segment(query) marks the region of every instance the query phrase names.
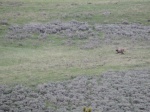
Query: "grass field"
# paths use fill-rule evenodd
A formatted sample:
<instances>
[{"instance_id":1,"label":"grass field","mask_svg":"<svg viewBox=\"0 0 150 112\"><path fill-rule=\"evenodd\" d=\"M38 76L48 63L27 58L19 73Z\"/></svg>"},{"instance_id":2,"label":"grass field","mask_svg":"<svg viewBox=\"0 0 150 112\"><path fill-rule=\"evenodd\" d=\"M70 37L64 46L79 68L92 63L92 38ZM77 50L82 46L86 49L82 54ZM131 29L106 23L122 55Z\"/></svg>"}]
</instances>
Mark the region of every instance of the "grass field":
<instances>
[{"instance_id":1,"label":"grass field","mask_svg":"<svg viewBox=\"0 0 150 112\"><path fill-rule=\"evenodd\" d=\"M87 40L74 39L73 42L74 44L70 46L64 44L69 38L60 38L55 35L49 35L46 40L41 40L34 38L22 40L6 39L5 36L10 26L16 24L25 24L35 22L44 23L51 22L55 20L67 21L74 20L86 22L90 24L104 24L128 22L129 23L140 23L144 25L150 25L150 17L150 0L81 0L38 0L0 0L0 22L5 20L8 25L0 24L0 84L21 84L34 85L45 82L52 81L64 80L72 78L79 75L99 75L103 72L114 70L126 70L135 68L137 69L145 67L150 67L150 45L148 41L137 41L133 44L131 40L129 39L113 40L112 44L108 44L102 43L99 47L92 49L81 49L80 45L86 42ZM122 47L127 49L124 55L117 55L115 52L116 47L115 43L118 43L118 46ZM102 34L99 38L103 38Z\"/></svg>"}]
</instances>

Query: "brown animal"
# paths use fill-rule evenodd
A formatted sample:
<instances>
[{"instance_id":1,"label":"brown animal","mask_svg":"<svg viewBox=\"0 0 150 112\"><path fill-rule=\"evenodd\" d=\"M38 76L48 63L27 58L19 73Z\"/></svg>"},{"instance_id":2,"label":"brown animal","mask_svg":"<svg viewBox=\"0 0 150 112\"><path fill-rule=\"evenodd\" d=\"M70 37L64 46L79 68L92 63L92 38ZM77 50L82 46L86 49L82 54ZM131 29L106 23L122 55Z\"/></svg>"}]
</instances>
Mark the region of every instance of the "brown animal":
<instances>
[{"instance_id":1,"label":"brown animal","mask_svg":"<svg viewBox=\"0 0 150 112\"><path fill-rule=\"evenodd\" d=\"M90 108L84 107L83 110L83 112L92 112L92 109Z\"/></svg>"},{"instance_id":2,"label":"brown animal","mask_svg":"<svg viewBox=\"0 0 150 112\"><path fill-rule=\"evenodd\" d=\"M117 54L120 53L120 54L124 54L125 50L123 49L116 49Z\"/></svg>"}]
</instances>

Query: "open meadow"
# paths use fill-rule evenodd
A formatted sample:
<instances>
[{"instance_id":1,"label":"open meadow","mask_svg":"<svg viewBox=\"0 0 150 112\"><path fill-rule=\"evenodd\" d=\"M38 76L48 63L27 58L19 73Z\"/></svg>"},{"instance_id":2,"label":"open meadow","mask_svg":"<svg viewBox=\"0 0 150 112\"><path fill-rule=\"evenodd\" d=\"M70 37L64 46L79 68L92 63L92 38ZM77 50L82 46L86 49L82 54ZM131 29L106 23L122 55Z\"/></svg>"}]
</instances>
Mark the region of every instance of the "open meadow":
<instances>
[{"instance_id":1,"label":"open meadow","mask_svg":"<svg viewBox=\"0 0 150 112\"><path fill-rule=\"evenodd\" d=\"M150 102L150 89L148 86L150 83L150 6L150 0L0 0L0 110L12 112L25 112L29 111L50 112L69 112L82 111L83 106L90 106L94 112L121 112L125 111L132 112L148 112L149 109L148 102ZM125 50L124 54L117 54L115 50L121 48ZM15 105L26 105L27 108L20 106L21 107ZM25 104L25 99L29 103ZM18 97L14 95L18 93ZM13 98L18 99L13 101Z\"/></svg>"}]
</instances>

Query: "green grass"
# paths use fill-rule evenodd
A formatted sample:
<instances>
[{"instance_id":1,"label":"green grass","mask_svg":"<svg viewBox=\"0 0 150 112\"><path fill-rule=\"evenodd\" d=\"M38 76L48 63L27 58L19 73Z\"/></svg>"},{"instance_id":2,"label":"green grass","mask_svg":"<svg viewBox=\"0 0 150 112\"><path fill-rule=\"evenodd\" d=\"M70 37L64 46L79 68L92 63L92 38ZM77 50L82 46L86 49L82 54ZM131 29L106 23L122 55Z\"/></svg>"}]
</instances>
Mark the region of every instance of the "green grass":
<instances>
[{"instance_id":1,"label":"green grass","mask_svg":"<svg viewBox=\"0 0 150 112\"><path fill-rule=\"evenodd\" d=\"M47 22L58 19L65 21L71 20L74 19L82 21L87 21L91 23L110 23L126 21L133 22L139 22L145 24L150 24L147 20L149 19L150 15L149 11L150 9L149 4L150 6L150 1L148 0L112 0L81 0L83 1L77 0L65 0L61 1L55 0L57 1L51 0L35 0L37 1L29 0L12 0L14 1L8 0L1 0L2 5L1 6L0 15L0 20L5 19L6 19L11 23L20 23L22 24L30 22ZM112 13L108 16L101 14L105 11L109 11Z\"/></svg>"},{"instance_id":2,"label":"green grass","mask_svg":"<svg viewBox=\"0 0 150 112\"><path fill-rule=\"evenodd\" d=\"M70 46L70 47L59 44L60 40L55 40L57 41L51 44L52 43L50 43L41 47L36 48L24 47L0 47L0 53L1 51L0 58L0 83L3 84L15 84L20 83L32 85L37 85L35 84L51 81L55 81L69 79L73 76L84 75L99 75L103 72L105 72L109 70L123 70L132 68L143 67L147 67L150 63L150 51L144 47L143 46L138 48L139 44L135 45L136 46L126 52L125 55L119 55L115 54L115 46L113 45L107 45L109 46L103 45L98 48L88 50L84 50L77 48L79 47ZM57 44L57 46L53 44ZM126 46L124 47L127 47L127 43Z\"/></svg>"},{"instance_id":3,"label":"green grass","mask_svg":"<svg viewBox=\"0 0 150 112\"><path fill-rule=\"evenodd\" d=\"M118 45L127 48L125 55L119 55L115 54L115 49L116 47L113 43L108 45L103 44L99 47L94 49L80 49L78 45L83 43L87 40L81 40L77 39L73 40L75 44L70 46L63 44L68 38L59 38L54 35L49 36L47 40L39 40L35 38L22 40L10 40L4 38L9 26L0 25L0 84L19 84L34 85L50 81L56 81L69 79L75 76L82 75L99 75L104 72L111 70L126 70L134 68L149 67L150 63L150 52L148 48L150 47L149 42L142 41L137 43L133 45L130 40L116 40L116 42L120 44ZM141 23L145 25L150 25L150 22L146 21L150 18L150 1L148 0L94 0L62 0L64 1L56 0L4 0L0 0L2 4L0 7L0 20L7 20L9 24L24 24L34 22L49 22L58 19L64 21L69 21L74 19L80 21L88 22L92 24L101 23L117 23L125 21L132 23ZM112 13L110 15L106 16L102 14L105 11L109 11ZM22 5L17 6L20 1Z\"/></svg>"}]
</instances>

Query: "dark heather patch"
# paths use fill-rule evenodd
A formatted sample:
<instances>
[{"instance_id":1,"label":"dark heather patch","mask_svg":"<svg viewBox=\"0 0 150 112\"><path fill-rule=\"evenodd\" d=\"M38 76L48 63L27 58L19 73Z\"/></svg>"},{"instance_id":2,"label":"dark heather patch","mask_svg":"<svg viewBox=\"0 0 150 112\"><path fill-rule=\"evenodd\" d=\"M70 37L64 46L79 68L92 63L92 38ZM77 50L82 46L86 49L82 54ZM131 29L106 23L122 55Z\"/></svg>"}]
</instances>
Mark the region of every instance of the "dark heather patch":
<instances>
[{"instance_id":1,"label":"dark heather patch","mask_svg":"<svg viewBox=\"0 0 150 112\"><path fill-rule=\"evenodd\" d=\"M150 32L150 26L145 26L138 24L131 24L125 23L127 24L105 24L95 25L95 30L99 32L104 32L106 36L106 37L110 38L119 36L122 37L127 37L133 39L137 39L150 40L150 36L148 32L149 30Z\"/></svg>"},{"instance_id":2,"label":"dark heather patch","mask_svg":"<svg viewBox=\"0 0 150 112\"><path fill-rule=\"evenodd\" d=\"M80 22L73 20L75 21L66 22L66 23L58 21L50 23L43 24L41 23L32 23L21 26L22 25L12 25L9 29L8 33L7 33L6 37L12 39L20 39L29 38L33 37L30 35L36 34L40 35L44 33L45 34L49 35L50 34L54 34L59 35L64 37L73 38L86 39L90 36L92 36L87 32L90 30L92 30L91 26L84 22Z\"/></svg>"},{"instance_id":3,"label":"dark heather patch","mask_svg":"<svg viewBox=\"0 0 150 112\"><path fill-rule=\"evenodd\" d=\"M45 35L54 34L59 35L65 37L72 38L87 39L90 37L99 37L98 34L99 33L104 33L106 38L110 38L110 39L114 37L127 37L133 39L138 39L149 40L150 38L150 33L149 35L150 27L150 26L144 26L140 24L129 24L128 22L124 22L121 24L103 24L89 25L89 24L85 22L81 22L74 20L73 21L67 22L63 22L59 21L48 23L43 24L41 23L32 23L21 26L22 25L12 25L9 29L8 33L7 33L6 37L12 39L17 39L32 38L32 35L35 34L39 35L43 34ZM4 22L3 24L5 24Z\"/></svg>"},{"instance_id":4,"label":"dark heather patch","mask_svg":"<svg viewBox=\"0 0 150 112\"><path fill-rule=\"evenodd\" d=\"M9 25L8 21L6 20L2 20L1 22L0 20L0 25Z\"/></svg>"},{"instance_id":5,"label":"dark heather patch","mask_svg":"<svg viewBox=\"0 0 150 112\"><path fill-rule=\"evenodd\" d=\"M35 90L30 90L32 89L19 85L14 87L10 87L1 85L0 88L0 111L4 112L6 111L23 112L32 111L37 112L35 111L48 112L81 112L86 105L92 107L92 111L98 112L96 111L118 112L127 111L132 112L134 111L139 112L143 111L145 112L149 112L150 108L149 101L150 103L150 72L149 68L144 70L134 70L118 72L109 72L105 73L100 76L79 76L71 80L66 81L62 82L53 82L41 84L38 85Z\"/></svg>"}]
</instances>

